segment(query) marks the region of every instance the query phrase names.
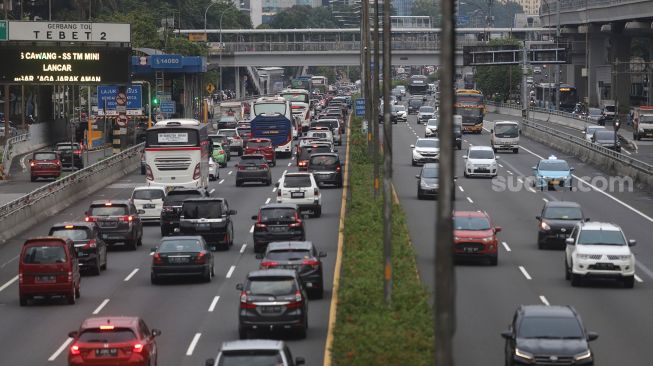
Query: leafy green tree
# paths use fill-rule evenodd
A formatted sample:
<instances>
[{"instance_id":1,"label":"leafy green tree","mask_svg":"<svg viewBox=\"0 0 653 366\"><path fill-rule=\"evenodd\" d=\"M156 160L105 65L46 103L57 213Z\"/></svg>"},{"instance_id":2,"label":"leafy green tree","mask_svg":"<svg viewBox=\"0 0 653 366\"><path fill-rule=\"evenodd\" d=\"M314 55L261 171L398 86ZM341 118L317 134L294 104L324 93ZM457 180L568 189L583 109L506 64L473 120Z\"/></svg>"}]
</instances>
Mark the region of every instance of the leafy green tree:
<instances>
[{"instance_id":1,"label":"leafy green tree","mask_svg":"<svg viewBox=\"0 0 653 366\"><path fill-rule=\"evenodd\" d=\"M339 22L337 20L329 7L318 7L314 8L306 5L297 5L278 13L275 16L269 24L270 28L278 29L309 28L340 28Z\"/></svg>"},{"instance_id":2,"label":"leafy green tree","mask_svg":"<svg viewBox=\"0 0 653 366\"><path fill-rule=\"evenodd\" d=\"M496 101L507 101L511 94L517 91L522 80L521 69L519 65L502 65L498 66L477 66L475 75L477 87L489 98ZM519 47L521 43L517 40L511 39L503 39L499 40L492 40L488 45L513 45Z\"/></svg>"}]
</instances>

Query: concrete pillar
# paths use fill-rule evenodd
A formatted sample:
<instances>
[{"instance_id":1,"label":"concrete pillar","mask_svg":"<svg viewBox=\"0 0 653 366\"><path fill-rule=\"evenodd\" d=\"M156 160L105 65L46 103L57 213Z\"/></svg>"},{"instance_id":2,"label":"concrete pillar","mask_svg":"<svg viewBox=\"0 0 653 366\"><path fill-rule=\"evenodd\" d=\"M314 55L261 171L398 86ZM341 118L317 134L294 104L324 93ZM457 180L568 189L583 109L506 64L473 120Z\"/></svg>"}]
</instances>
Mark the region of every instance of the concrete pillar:
<instances>
[{"instance_id":1,"label":"concrete pillar","mask_svg":"<svg viewBox=\"0 0 653 366\"><path fill-rule=\"evenodd\" d=\"M235 79L234 77L236 99L240 99L241 97L240 84L241 86L240 75L240 71L239 67L235 67L234 71Z\"/></svg>"},{"instance_id":2,"label":"concrete pillar","mask_svg":"<svg viewBox=\"0 0 653 366\"><path fill-rule=\"evenodd\" d=\"M630 104L631 76L629 73L630 69L628 63L630 60L630 53L632 37L618 34L611 37L611 63L616 62L621 62L613 69L614 77L613 76L614 84L612 86L612 94L619 107L619 109L628 108Z\"/></svg>"},{"instance_id":3,"label":"concrete pillar","mask_svg":"<svg viewBox=\"0 0 653 366\"><path fill-rule=\"evenodd\" d=\"M648 48L648 61L649 63L647 67L648 87L647 101L647 105L653 105L653 39L649 39Z\"/></svg>"},{"instance_id":4,"label":"concrete pillar","mask_svg":"<svg viewBox=\"0 0 653 366\"><path fill-rule=\"evenodd\" d=\"M589 98L589 106L598 106L598 87L597 76L599 67L609 64L606 46L607 36L600 32L600 28L593 26L589 26L588 32L586 40L587 44L587 62L586 66L587 72L586 79Z\"/></svg>"}]
</instances>

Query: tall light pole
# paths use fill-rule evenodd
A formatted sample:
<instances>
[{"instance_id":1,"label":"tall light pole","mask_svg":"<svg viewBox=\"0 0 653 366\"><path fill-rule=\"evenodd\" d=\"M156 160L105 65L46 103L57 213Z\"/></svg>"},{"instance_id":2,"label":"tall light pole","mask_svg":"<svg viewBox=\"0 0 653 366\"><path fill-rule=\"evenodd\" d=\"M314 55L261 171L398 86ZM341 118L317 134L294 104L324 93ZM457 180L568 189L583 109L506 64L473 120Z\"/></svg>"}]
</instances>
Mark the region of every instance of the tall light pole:
<instances>
[{"instance_id":1,"label":"tall light pole","mask_svg":"<svg viewBox=\"0 0 653 366\"><path fill-rule=\"evenodd\" d=\"M222 20L225 13L223 10L219 18L219 30L220 28L219 37L220 48L219 61L219 90L221 91L223 90L222 85L222 28ZM207 18L208 10L214 5L218 4L220 2L211 2L207 7L205 11L204 18L204 32L207 36ZM208 37L207 40L208 42Z\"/></svg>"},{"instance_id":2,"label":"tall light pole","mask_svg":"<svg viewBox=\"0 0 653 366\"><path fill-rule=\"evenodd\" d=\"M561 64L557 63L555 73L555 84L556 88L555 101L556 101L555 110L558 110L560 105L560 65ZM558 42L559 44L560 32L560 0L556 0L557 25L556 28L556 48L559 48Z\"/></svg>"}]
</instances>

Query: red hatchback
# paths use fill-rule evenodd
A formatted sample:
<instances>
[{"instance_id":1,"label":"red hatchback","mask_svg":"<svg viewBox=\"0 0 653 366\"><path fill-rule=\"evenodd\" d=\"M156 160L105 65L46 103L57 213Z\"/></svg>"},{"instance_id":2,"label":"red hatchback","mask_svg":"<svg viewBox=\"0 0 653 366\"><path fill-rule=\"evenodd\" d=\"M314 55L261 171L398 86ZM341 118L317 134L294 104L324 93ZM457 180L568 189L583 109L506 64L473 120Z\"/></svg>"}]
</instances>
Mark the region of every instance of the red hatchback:
<instances>
[{"instance_id":1,"label":"red hatchback","mask_svg":"<svg viewBox=\"0 0 653 366\"><path fill-rule=\"evenodd\" d=\"M454 258L459 259L470 259L481 258L488 259L491 265L497 265L498 261L498 242L496 234L501 231L501 227L494 227L487 213L474 211L455 211L453 216L454 226Z\"/></svg>"},{"instance_id":2,"label":"red hatchback","mask_svg":"<svg viewBox=\"0 0 653 366\"><path fill-rule=\"evenodd\" d=\"M69 349L68 356L68 366L90 365L105 366L113 365L136 366L153 366L157 364L157 347L155 338L162 333L156 329L150 330L142 319L136 317L112 316L110 317L97 317L85 319L78 331L69 332L69 337L73 338L73 342Z\"/></svg>"},{"instance_id":3,"label":"red hatchback","mask_svg":"<svg viewBox=\"0 0 653 366\"><path fill-rule=\"evenodd\" d=\"M276 156L274 148L270 139L268 138L253 138L248 141L245 148L245 155L259 154L264 156L271 166L276 166Z\"/></svg>"},{"instance_id":4,"label":"red hatchback","mask_svg":"<svg viewBox=\"0 0 653 366\"><path fill-rule=\"evenodd\" d=\"M42 151L38 152L34 152L32 158L29 160L31 181L34 181L39 178L58 178L61 174L62 164L57 152L51 151Z\"/></svg>"}]
</instances>

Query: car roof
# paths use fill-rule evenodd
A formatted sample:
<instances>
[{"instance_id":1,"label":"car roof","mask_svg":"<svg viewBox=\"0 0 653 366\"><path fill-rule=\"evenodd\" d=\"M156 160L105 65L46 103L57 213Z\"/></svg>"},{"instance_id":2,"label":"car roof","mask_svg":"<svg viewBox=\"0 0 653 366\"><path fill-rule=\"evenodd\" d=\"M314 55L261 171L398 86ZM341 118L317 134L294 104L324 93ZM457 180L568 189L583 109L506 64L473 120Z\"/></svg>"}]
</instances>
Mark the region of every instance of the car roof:
<instances>
[{"instance_id":1,"label":"car roof","mask_svg":"<svg viewBox=\"0 0 653 366\"><path fill-rule=\"evenodd\" d=\"M224 352L246 350L244 351L257 350L276 350L281 351L285 348L285 344L283 341L275 340L253 339L248 340L239 340L223 342L221 350Z\"/></svg>"},{"instance_id":2,"label":"car roof","mask_svg":"<svg viewBox=\"0 0 653 366\"><path fill-rule=\"evenodd\" d=\"M266 209L283 208L289 208L293 209L298 210L298 206L296 204L288 203L269 203L271 204L267 204L260 207L260 210Z\"/></svg>"},{"instance_id":3,"label":"car roof","mask_svg":"<svg viewBox=\"0 0 653 366\"><path fill-rule=\"evenodd\" d=\"M37 151L33 152L33 154L46 153L52 153L56 154L58 153L57 151L53 151L49 150L45 151L41 150L42 151Z\"/></svg>"},{"instance_id":4,"label":"car roof","mask_svg":"<svg viewBox=\"0 0 653 366\"><path fill-rule=\"evenodd\" d=\"M157 190L164 191L165 193L166 189L164 187L160 186L139 186L134 188L134 191L147 190Z\"/></svg>"},{"instance_id":5,"label":"car roof","mask_svg":"<svg viewBox=\"0 0 653 366\"><path fill-rule=\"evenodd\" d=\"M271 142L271 139L267 138L258 137L256 138L249 139L249 142Z\"/></svg>"},{"instance_id":6,"label":"car roof","mask_svg":"<svg viewBox=\"0 0 653 366\"><path fill-rule=\"evenodd\" d=\"M36 237L29 238L25 241L24 245L26 244L30 244L35 242L44 241L59 241L68 242L72 243L72 240L68 238L57 237L53 236L40 236Z\"/></svg>"},{"instance_id":7,"label":"car roof","mask_svg":"<svg viewBox=\"0 0 653 366\"><path fill-rule=\"evenodd\" d=\"M545 203L545 207L576 207L580 208L581 206L579 203L570 201L549 201Z\"/></svg>"},{"instance_id":8,"label":"car roof","mask_svg":"<svg viewBox=\"0 0 653 366\"><path fill-rule=\"evenodd\" d=\"M265 159L265 156L261 154L245 154L240 157L241 159L242 160L245 156L245 160L251 159L253 160L254 158Z\"/></svg>"},{"instance_id":9,"label":"car roof","mask_svg":"<svg viewBox=\"0 0 653 366\"><path fill-rule=\"evenodd\" d=\"M571 306L565 305L521 305L518 310L522 314L527 316L546 317L576 317L576 312Z\"/></svg>"},{"instance_id":10,"label":"car roof","mask_svg":"<svg viewBox=\"0 0 653 366\"><path fill-rule=\"evenodd\" d=\"M60 222L55 224L51 226L51 228L60 227L72 226L79 227L85 227L91 229L92 229L96 226L95 222L75 221L71 221L73 222Z\"/></svg>"},{"instance_id":11,"label":"car roof","mask_svg":"<svg viewBox=\"0 0 653 366\"><path fill-rule=\"evenodd\" d=\"M312 175L312 173L306 172L288 172L284 174L284 178L286 176L308 176Z\"/></svg>"},{"instance_id":12,"label":"car roof","mask_svg":"<svg viewBox=\"0 0 653 366\"><path fill-rule=\"evenodd\" d=\"M218 197L200 197L196 198L192 198L186 199L182 202L209 202L216 201L223 202L224 200L224 198Z\"/></svg>"},{"instance_id":13,"label":"car roof","mask_svg":"<svg viewBox=\"0 0 653 366\"><path fill-rule=\"evenodd\" d=\"M617 225L612 223L593 221L588 221L590 222L585 222L581 223L581 225L582 229L587 230L587 229L592 230L618 231L621 231L621 228Z\"/></svg>"},{"instance_id":14,"label":"car roof","mask_svg":"<svg viewBox=\"0 0 653 366\"><path fill-rule=\"evenodd\" d=\"M162 242L165 241L186 240L202 240L202 237L200 236L168 236L166 237L162 237L161 240Z\"/></svg>"},{"instance_id":15,"label":"car roof","mask_svg":"<svg viewBox=\"0 0 653 366\"><path fill-rule=\"evenodd\" d=\"M439 169L439 163L425 163L422 168L425 169Z\"/></svg>"},{"instance_id":16,"label":"car roof","mask_svg":"<svg viewBox=\"0 0 653 366\"><path fill-rule=\"evenodd\" d=\"M339 155L336 153L327 152L325 153L317 153L311 154L311 158L319 156L331 156L338 157L339 159Z\"/></svg>"},{"instance_id":17,"label":"car roof","mask_svg":"<svg viewBox=\"0 0 653 366\"><path fill-rule=\"evenodd\" d=\"M490 146L484 146L474 145L469 147L469 150L492 150L494 149Z\"/></svg>"},{"instance_id":18,"label":"car roof","mask_svg":"<svg viewBox=\"0 0 653 366\"><path fill-rule=\"evenodd\" d=\"M106 205L107 203L111 203L110 204L109 206L114 205L127 205L131 204L131 201L127 199L113 199L109 200L95 200L91 202L91 205Z\"/></svg>"},{"instance_id":19,"label":"car roof","mask_svg":"<svg viewBox=\"0 0 653 366\"><path fill-rule=\"evenodd\" d=\"M289 277L297 278L299 276L295 270L287 269L266 269L264 270L256 270L248 273L247 277L248 279L258 277L268 277L272 276Z\"/></svg>"},{"instance_id":20,"label":"car roof","mask_svg":"<svg viewBox=\"0 0 653 366\"><path fill-rule=\"evenodd\" d=\"M488 217L487 213L486 213L482 211L481 212L477 211L454 211L453 217L458 217Z\"/></svg>"},{"instance_id":21,"label":"car roof","mask_svg":"<svg viewBox=\"0 0 653 366\"><path fill-rule=\"evenodd\" d=\"M303 249L308 250L312 249L313 245L311 241L286 241L282 242L272 242L268 244L268 251L288 249Z\"/></svg>"},{"instance_id":22,"label":"car roof","mask_svg":"<svg viewBox=\"0 0 653 366\"><path fill-rule=\"evenodd\" d=\"M98 328L103 325L112 325L117 327L130 328L137 328L140 319L138 317L122 316L106 316L102 317L92 317L86 319L82 322L81 329Z\"/></svg>"}]
</instances>

